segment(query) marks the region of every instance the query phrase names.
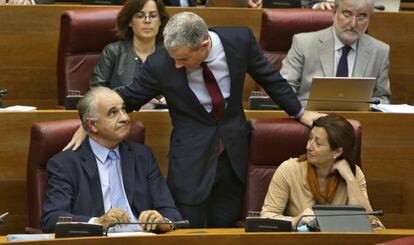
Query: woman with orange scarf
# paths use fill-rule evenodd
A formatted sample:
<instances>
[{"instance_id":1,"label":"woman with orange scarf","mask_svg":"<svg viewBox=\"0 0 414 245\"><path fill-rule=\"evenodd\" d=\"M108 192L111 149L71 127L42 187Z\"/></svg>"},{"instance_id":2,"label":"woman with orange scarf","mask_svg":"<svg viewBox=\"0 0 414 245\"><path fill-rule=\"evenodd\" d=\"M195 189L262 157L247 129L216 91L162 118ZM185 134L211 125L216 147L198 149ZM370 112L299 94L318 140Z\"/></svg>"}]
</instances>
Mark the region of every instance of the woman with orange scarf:
<instances>
[{"instance_id":1,"label":"woman with orange scarf","mask_svg":"<svg viewBox=\"0 0 414 245\"><path fill-rule=\"evenodd\" d=\"M292 228L304 224L312 227L316 224L314 216L300 218L304 215L313 215L312 206L316 204L349 205L360 205L368 212L373 211L368 198L365 178L359 166L355 165L354 154L354 131L352 126L345 118L332 114L315 120L306 147L307 153L297 158L291 158L280 165L273 176L261 212L261 217L280 218L292 220ZM376 217L369 217L373 227L384 227Z\"/></svg>"}]
</instances>

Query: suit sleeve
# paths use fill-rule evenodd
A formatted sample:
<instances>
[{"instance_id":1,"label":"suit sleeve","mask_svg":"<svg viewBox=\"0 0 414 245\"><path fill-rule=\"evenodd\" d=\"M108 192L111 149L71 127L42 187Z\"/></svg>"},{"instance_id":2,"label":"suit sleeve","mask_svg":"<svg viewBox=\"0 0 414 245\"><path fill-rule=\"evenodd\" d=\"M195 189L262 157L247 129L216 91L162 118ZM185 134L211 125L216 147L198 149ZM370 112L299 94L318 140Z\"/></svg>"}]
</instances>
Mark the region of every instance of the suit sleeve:
<instances>
[{"instance_id":1,"label":"suit sleeve","mask_svg":"<svg viewBox=\"0 0 414 245\"><path fill-rule=\"evenodd\" d=\"M281 74L288 82L290 85L296 94L301 84L302 77L304 65L304 56L302 50L300 46L300 42L297 36L293 36L292 45L286 57L282 63Z\"/></svg>"},{"instance_id":2,"label":"suit sleeve","mask_svg":"<svg viewBox=\"0 0 414 245\"><path fill-rule=\"evenodd\" d=\"M43 211L40 224L44 232L53 232L57 221L60 216L71 217L73 221L87 222L91 217L76 215L71 212L75 197L75 188L73 185L74 181L69 171L63 165L72 163L60 162L53 158L47 162L49 178L48 176L48 189L43 207Z\"/></svg>"},{"instance_id":3,"label":"suit sleeve","mask_svg":"<svg viewBox=\"0 0 414 245\"><path fill-rule=\"evenodd\" d=\"M301 110L301 105L296 96L294 92L287 82L280 74L270 63L263 54L263 52L259 44L256 40L251 31L249 29L249 42L247 63L247 72L251 75L253 79L261 85L267 93L282 109L286 111L289 115L294 116Z\"/></svg>"},{"instance_id":4,"label":"suit sleeve","mask_svg":"<svg viewBox=\"0 0 414 245\"><path fill-rule=\"evenodd\" d=\"M380 103L384 103L386 104L390 103L391 92L390 89L390 82L388 74L389 68L389 52L390 48L387 44L384 53L385 53L379 74L377 75L377 79L376 84L374 90L373 99L379 99Z\"/></svg>"},{"instance_id":5,"label":"suit sleeve","mask_svg":"<svg viewBox=\"0 0 414 245\"><path fill-rule=\"evenodd\" d=\"M153 72L154 70L151 63L151 57L148 57L146 62L143 65L142 73L138 77L134 77L133 82L126 86L116 89L119 94L123 99L125 103L127 111L130 112L134 110L140 110L141 106L145 104L153 98L161 94L161 91L156 78Z\"/></svg>"},{"instance_id":6,"label":"suit sleeve","mask_svg":"<svg viewBox=\"0 0 414 245\"><path fill-rule=\"evenodd\" d=\"M153 155L151 151L148 148L147 159L147 179L150 191L151 198L153 201L153 205L154 209L164 216L173 221L178 221L182 220L182 217L175 205L175 203L166 182L161 174L158 164Z\"/></svg>"}]
</instances>

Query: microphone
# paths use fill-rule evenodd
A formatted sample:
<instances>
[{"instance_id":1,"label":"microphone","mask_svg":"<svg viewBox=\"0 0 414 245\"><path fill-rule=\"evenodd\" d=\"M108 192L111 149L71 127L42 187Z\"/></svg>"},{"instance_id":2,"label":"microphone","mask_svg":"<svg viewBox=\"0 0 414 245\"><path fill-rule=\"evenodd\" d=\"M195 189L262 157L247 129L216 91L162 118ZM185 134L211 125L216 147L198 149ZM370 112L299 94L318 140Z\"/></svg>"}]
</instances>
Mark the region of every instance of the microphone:
<instances>
[{"instance_id":1,"label":"microphone","mask_svg":"<svg viewBox=\"0 0 414 245\"><path fill-rule=\"evenodd\" d=\"M384 211L382 210L377 210L375 211L370 212L354 213L343 213L325 214L320 214L306 215L302 215L297 222L295 226L295 230L297 231L298 225L303 218L308 217L330 217L335 216L333 217L346 216L354 216L367 215L382 216L384 215Z\"/></svg>"},{"instance_id":2,"label":"microphone","mask_svg":"<svg viewBox=\"0 0 414 245\"><path fill-rule=\"evenodd\" d=\"M164 225L164 224L173 226L172 227L172 229L175 229L186 228L190 226L190 222L187 220L183 220L179 221L172 221L154 222L120 222L114 223L108 226L105 230L104 235L107 236L108 232L109 229L116 226L121 225L155 225L153 224L160 225Z\"/></svg>"},{"instance_id":3,"label":"microphone","mask_svg":"<svg viewBox=\"0 0 414 245\"><path fill-rule=\"evenodd\" d=\"M3 96L8 94L8 90L6 89L0 89L0 98Z\"/></svg>"},{"instance_id":4,"label":"microphone","mask_svg":"<svg viewBox=\"0 0 414 245\"><path fill-rule=\"evenodd\" d=\"M0 224L3 224L4 223L3 218L9 214L9 212L6 212L0 215Z\"/></svg>"},{"instance_id":5,"label":"microphone","mask_svg":"<svg viewBox=\"0 0 414 245\"><path fill-rule=\"evenodd\" d=\"M380 100L379 99L369 100L346 99L342 99L320 98L307 98L309 99L304 99L302 100L312 101L329 102L336 102L353 103L361 103L376 104L380 104Z\"/></svg>"},{"instance_id":6,"label":"microphone","mask_svg":"<svg viewBox=\"0 0 414 245\"><path fill-rule=\"evenodd\" d=\"M374 8L378 10L383 11L385 10L385 6L383 5L375 5Z\"/></svg>"}]
</instances>

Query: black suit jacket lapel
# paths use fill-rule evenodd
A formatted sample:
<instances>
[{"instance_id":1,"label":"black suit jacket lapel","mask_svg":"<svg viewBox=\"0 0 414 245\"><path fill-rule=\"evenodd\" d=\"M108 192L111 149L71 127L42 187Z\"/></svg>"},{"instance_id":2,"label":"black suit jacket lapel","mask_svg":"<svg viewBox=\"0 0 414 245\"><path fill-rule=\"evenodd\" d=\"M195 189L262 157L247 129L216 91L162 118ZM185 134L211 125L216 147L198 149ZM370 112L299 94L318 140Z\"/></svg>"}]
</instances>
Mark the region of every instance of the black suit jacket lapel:
<instances>
[{"instance_id":1,"label":"black suit jacket lapel","mask_svg":"<svg viewBox=\"0 0 414 245\"><path fill-rule=\"evenodd\" d=\"M179 91L180 96L177 98L173 98L184 101L186 105L192 108L191 115L196 118L200 119L204 119L211 123L215 123L213 116L208 113L205 109L203 105L200 104L200 102L195 94L191 89L188 82L185 68L176 69L175 67L169 76L167 82L174 81L174 84L170 85L174 87L173 91ZM175 66L174 61L168 56L172 61L172 66Z\"/></svg>"},{"instance_id":2,"label":"black suit jacket lapel","mask_svg":"<svg viewBox=\"0 0 414 245\"><path fill-rule=\"evenodd\" d=\"M90 186L90 190L92 197L93 205L95 208L95 212L94 216L100 215L105 213L105 208L104 210L102 191L100 179L96 159L94 155L90 146L88 137L84 142L79 150L81 156L82 166L86 173L88 177L91 184Z\"/></svg>"},{"instance_id":3,"label":"black suit jacket lapel","mask_svg":"<svg viewBox=\"0 0 414 245\"><path fill-rule=\"evenodd\" d=\"M223 46L229 71L230 77L230 95L227 101L228 105L226 110L229 110L230 106L233 102L239 103L239 99L233 96L239 94L236 90L241 89L237 86L243 86L244 82L243 80L240 84L240 70L243 70L243 68L239 67L239 63L237 61L241 60L238 50L235 50L233 44L237 40L230 40L231 36L228 36L218 29L211 29L218 34Z\"/></svg>"}]
</instances>

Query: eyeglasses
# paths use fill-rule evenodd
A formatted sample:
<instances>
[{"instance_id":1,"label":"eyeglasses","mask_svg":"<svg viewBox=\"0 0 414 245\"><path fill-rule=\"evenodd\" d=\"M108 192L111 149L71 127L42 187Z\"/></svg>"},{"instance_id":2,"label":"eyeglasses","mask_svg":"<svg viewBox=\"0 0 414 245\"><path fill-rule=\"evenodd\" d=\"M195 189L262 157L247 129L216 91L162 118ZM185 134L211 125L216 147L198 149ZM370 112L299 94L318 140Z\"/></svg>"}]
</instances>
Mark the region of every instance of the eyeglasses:
<instances>
[{"instance_id":1,"label":"eyeglasses","mask_svg":"<svg viewBox=\"0 0 414 245\"><path fill-rule=\"evenodd\" d=\"M143 21L147 20L147 17L149 21L151 21L155 20L159 18L159 14L155 12L153 13L149 13L148 15L144 13L141 12L136 14L135 13L134 18L140 19L139 20Z\"/></svg>"},{"instance_id":2,"label":"eyeglasses","mask_svg":"<svg viewBox=\"0 0 414 245\"><path fill-rule=\"evenodd\" d=\"M368 20L368 16L366 14L352 15L352 13L344 11L345 12L341 12L342 17L347 21L349 22L353 20L354 17L356 21L356 22L361 23L362 23Z\"/></svg>"}]
</instances>

